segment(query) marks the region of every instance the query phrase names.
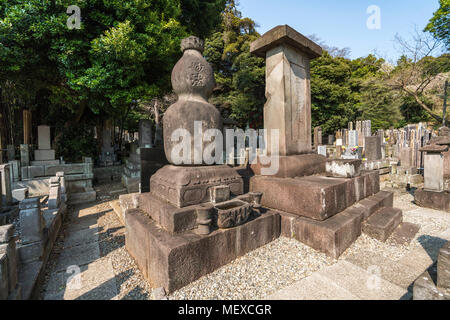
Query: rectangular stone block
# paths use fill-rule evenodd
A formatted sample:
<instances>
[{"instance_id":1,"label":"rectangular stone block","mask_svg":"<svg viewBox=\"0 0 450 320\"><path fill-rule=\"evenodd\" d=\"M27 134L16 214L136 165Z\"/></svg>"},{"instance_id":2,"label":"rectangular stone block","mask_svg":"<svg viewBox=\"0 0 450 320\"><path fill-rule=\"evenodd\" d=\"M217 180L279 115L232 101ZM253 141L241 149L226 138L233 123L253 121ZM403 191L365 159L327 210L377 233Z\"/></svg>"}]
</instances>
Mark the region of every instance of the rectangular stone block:
<instances>
[{"instance_id":1,"label":"rectangular stone block","mask_svg":"<svg viewBox=\"0 0 450 320\"><path fill-rule=\"evenodd\" d=\"M449 241L440 249L439 253L437 265L437 285L438 287L443 289L450 290L450 241Z\"/></svg>"},{"instance_id":2,"label":"rectangular stone block","mask_svg":"<svg viewBox=\"0 0 450 320\"><path fill-rule=\"evenodd\" d=\"M19 188L21 189L16 189L12 190L12 197L14 201L18 202L22 201L27 198L29 193L28 188Z\"/></svg>"},{"instance_id":3,"label":"rectangular stone block","mask_svg":"<svg viewBox=\"0 0 450 320\"><path fill-rule=\"evenodd\" d=\"M382 158L381 141L382 138L379 136L366 136L365 139L365 156L367 160L379 160Z\"/></svg>"},{"instance_id":4,"label":"rectangular stone block","mask_svg":"<svg viewBox=\"0 0 450 320\"><path fill-rule=\"evenodd\" d=\"M25 264L31 262L37 261L42 259L44 251L44 246L42 241L36 241L38 242L34 242L18 246L17 251L19 259L21 264Z\"/></svg>"},{"instance_id":5,"label":"rectangular stone block","mask_svg":"<svg viewBox=\"0 0 450 320\"><path fill-rule=\"evenodd\" d=\"M281 236L289 238L294 238L295 236L295 223L298 217L297 215L292 214L284 212L279 212L281 220L280 222L281 224Z\"/></svg>"},{"instance_id":6,"label":"rectangular stone block","mask_svg":"<svg viewBox=\"0 0 450 320\"><path fill-rule=\"evenodd\" d=\"M374 199L366 198L357 203L354 207L361 211L362 213L363 221L367 219L368 218L380 208L381 201L377 201L377 199Z\"/></svg>"},{"instance_id":7,"label":"rectangular stone block","mask_svg":"<svg viewBox=\"0 0 450 320\"><path fill-rule=\"evenodd\" d=\"M326 169L326 162L327 160L324 156L316 154L300 154L302 155L278 156L278 169L275 173L265 174L273 177L290 178L306 176L324 173ZM276 167L276 164L261 164L259 157L256 163L251 164L251 170L256 175L263 175L263 169L268 169L272 167Z\"/></svg>"},{"instance_id":8,"label":"rectangular stone block","mask_svg":"<svg viewBox=\"0 0 450 320\"><path fill-rule=\"evenodd\" d=\"M35 156L35 160L38 161L55 160L55 150L49 149L47 150L39 149L34 151Z\"/></svg>"},{"instance_id":9,"label":"rectangular stone block","mask_svg":"<svg viewBox=\"0 0 450 320\"><path fill-rule=\"evenodd\" d=\"M263 193L262 198L262 205L267 207L317 220L324 220L344 210L357 201L367 196L367 194L373 194L373 189L376 189L374 177L378 178L378 175L368 174L363 175L363 176L349 179L318 176L303 177L294 179L284 178L277 178L265 176L255 176L250 179L250 187L251 191L258 191ZM367 192L367 185L371 187L370 192Z\"/></svg>"},{"instance_id":10,"label":"rectangular stone block","mask_svg":"<svg viewBox=\"0 0 450 320\"><path fill-rule=\"evenodd\" d=\"M233 228L217 230L205 236L192 233L177 234L173 235L159 228L156 223L149 218L146 213L138 209L132 209L126 211L126 248L133 257L145 277L153 288L163 287L168 294L188 284L245 254L278 238L280 234L280 217L278 213L269 211L254 219L240 226Z\"/></svg>"},{"instance_id":11,"label":"rectangular stone block","mask_svg":"<svg viewBox=\"0 0 450 320\"><path fill-rule=\"evenodd\" d=\"M197 216L196 211L197 205L179 208L163 200L162 200L150 193L144 193L139 195L139 208L146 212L161 228L171 233L179 233L195 229L197 226Z\"/></svg>"},{"instance_id":12,"label":"rectangular stone block","mask_svg":"<svg viewBox=\"0 0 450 320\"><path fill-rule=\"evenodd\" d=\"M51 139L50 132L50 128L49 126L41 125L42 126L38 126L38 148L41 149L51 149L51 142L50 144Z\"/></svg>"},{"instance_id":13,"label":"rectangular stone block","mask_svg":"<svg viewBox=\"0 0 450 320\"><path fill-rule=\"evenodd\" d=\"M29 166L30 162L29 147L29 145L27 144L21 144L20 147L21 166L24 167Z\"/></svg>"},{"instance_id":14,"label":"rectangular stone block","mask_svg":"<svg viewBox=\"0 0 450 320\"><path fill-rule=\"evenodd\" d=\"M402 212L400 209L388 207L383 207L376 212L366 220L363 224L363 232L371 237L380 241L385 242L387 239L403 220Z\"/></svg>"},{"instance_id":15,"label":"rectangular stone block","mask_svg":"<svg viewBox=\"0 0 450 320\"><path fill-rule=\"evenodd\" d=\"M15 242L16 241L12 240L8 242L10 243L0 245L0 254L5 253L6 253L7 258L8 282L7 280L8 288L8 293L11 293L16 287L18 280L18 263L16 253L16 247Z\"/></svg>"},{"instance_id":16,"label":"rectangular stone block","mask_svg":"<svg viewBox=\"0 0 450 320\"><path fill-rule=\"evenodd\" d=\"M65 175L81 174L86 173L85 171L85 167L91 165L91 164L84 163L80 163L78 164L74 164L54 165L45 166L45 175L48 176L55 176L57 172L64 172Z\"/></svg>"},{"instance_id":17,"label":"rectangular stone block","mask_svg":"<svg viewBox=\"0 0 450 320\"><path fill-rule=\"evenodd\" d=\"M15 161L9 161L11 171L10 175L11 181L11 186L15 181L19 181L20 162L17 160L13 160Z\"/></svg>"},{"instance_id":18,"label":"rectangular stone block","mask_svg":"<svg viewBox=\"0 0 450 320\"><path fill-rule=\"evenodd\" d=\"M440 192L444 190L444 157L442 153L430 153L426 152L424 159L424 190L435 191Z\"/></svg>"},{"instance_id":19,"label":"rectangular stone block","mask_svg":"<svg viewBox=\"0 0 450 320\"><path fill-rule=\"evenodd\" d=\"M39 208L33 208L29 209L21 209L20 214L20 219L21 235L22 243L29 243L42 240L43 236L44 221L41 212Z\"/></svg>"},{"instance_id":20,"label":"rectangular stone block","mask_svg":"<svg viewBox=\"0 0 450 320\"><path fill-rule=\"evenodd\" d=\"M422 189L417 189L414 195L415 203L420 206L448 212L450 212L450 193L446 191L440 192L429 191Z\"/></svg>"},{"instance_id":21,"label":"rectangular stone block","mask_svg":"<svg viewBox=\"0 0 450 320\"><path fill-rule=\"evenodd\" d=\"M11 205L12 203L11 181L11 165L9 164L0 164L0 169L1 189L2 203L4 206L7 205Z\"/></svg>"},{"instance_id":22,"label":"rectangular stone block","mask_svg":"<svg viewBox=\"0 0 450 320\"><path fill-rule=\"evenodd\" d=\"M384 191L379 191L379 192L375 194L371 197L368 198L372 200L378 199L377 200L381 201L381 206L386 207L393 207L393 194L392 192Z\"/></svg>"},{"instance_id":23,"label":"rectangular stone block","mask_svg":"<svg viewBox=\"0 0 450 320\"><path fill-rule=\"evenodd\" d=\"M227 185L224 185L220 186L215 186L210 189L210 198L212 203L218 203L228 201L230 198L230 187Z\"/></svg>"},{"instance_id":24,"label":"rectangular stone block","mask_svg":"<svg viewBox=\"0 0 450 320\"><path fill-rule=\"evenodd\" d=\"M45 176L45 173L44 166L27 166L29 167L24 167L21 169L26 169L27 171L26 175L28 179L32 179ZM23 176L22 177L23 179Z\"/></svg>"},{"instance_id":25,"label":"rectangular stone block","mask_svg":"<svg viewBox=\"0 0 450 320\"><path fill-rule=\"evenodd\" d=\"M166 165L155 173L150 179L150 185L151 193L179 208L204 203L210 201L210 188L221 185L229 185L231 196L243 195L244 187L243 179L236 170L226 165L189 167Z\"/></svg>"},{"instance_id":26,"label":"rectangular stone block","mask_svg":"<svg viewBox=\"0 0 450 320\"><path fill-rule=\"evenodd\" d=\"M7 253L4 251L0 251L0 300L6 300L8 296L9 292L8 281L9 283L8 276L8 266Z\"/></svg>"},{"instance_id":27,"label":"rectangular stone block","mask_svg":"<svg viewBox=\"0 0 450 320\"><path fill-rule=\"evenodd\" d=\"M413 300L450 300L450 295L443 290L437 288L433 280L432 274L427 270L420 275L414 283L413 288Z\"/></svg>"},{"instance_id":28,"label":"rectangular stone block","mask_svg":"<svg viewBox=\"0 0 450 320\"><path fill-rule=\"evenodd\" d=\"M326 166L326 172L332 176L337 177L351 178L352 177L359 176L361 171L361 164L362 166L361 160L357 159L335 159L327 161Z\"/></svg>"},{"instance_id":29,"label":"rectangular stone block","mask_svg":"<svg viewBox=\"0 0 450 320\"><path fill-rule=\"evenodd\" d=\"M40 160L38 161L32 161L30 162L31 166L43 166L54 165L58 165L60 164L60 160Z\"/></svg>"},{"instance_id":30,"label":"rectangular stone block","mask_svg":"<svg viewBox=\"0 0 450 320\"><path fill-rule=\"evenodd\" d=\"M298 217L295 221L295 233L294 237L301 242L321 252L323 252L332 258L337 259L358 237L361 233L361 226L362 216L361 212L352 208L348 208L348 209L335 215L332 217L323 221L318 221L302 217Z\"/></svg>"}]
</instances>

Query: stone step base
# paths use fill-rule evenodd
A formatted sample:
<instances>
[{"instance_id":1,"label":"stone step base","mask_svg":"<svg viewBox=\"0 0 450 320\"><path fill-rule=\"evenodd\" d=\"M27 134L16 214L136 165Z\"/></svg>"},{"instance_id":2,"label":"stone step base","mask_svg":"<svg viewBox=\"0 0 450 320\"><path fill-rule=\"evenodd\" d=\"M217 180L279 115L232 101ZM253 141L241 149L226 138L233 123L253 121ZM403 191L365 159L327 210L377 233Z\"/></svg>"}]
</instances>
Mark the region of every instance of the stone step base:
<instances>
[{"instance_id":1,"label":"stone step base","mask_svg":"<svg viewBox=\"0 0 450 320\"><path fill-rule=\"evenodd\" d=\"M294 238L319 251L323 252L329 256L336 259L358 238L361 233L363 221L382 208L392 206L393 202L393 194L385 191L381 191L376 194L359 202L343 211L323 221L319 221L284 212L280 212L281 218L281 235L290 238Z\"/></svg>"},{"instance_id":2,"label":"stone step base","mask_svg":"<svg viewBox=\"0 0 450 320\"><path fill-rule=\"evenodd\" d=\"M379 209L363 223L363 232L371 237L383 242L385 242L387 239L401 223L403 219L402 212L400 209L389 207L383 207Z\"/></svg>"},{"instance_id":3,"label":"stone step base","mask_svg":"<svg viewBox=\"0 0 450 320\"><path fill-rule=\"evenodd\" d=\"M357 202L367 197L374 195L380 191L378 171L366 172L357 177L349 178L340 178L321 176L311 176L296 178L281 178L265 176L255 176L250 179L250 190L262 192L262 205L272 209L282 211L317 220L322 221L327 219L351 206Z\"/></svg>"},{"instance_id":4,"label":"stone step base","mask_svg":"<svg viewBox=\"0 0 450 320\"><path fill-rule=\"evenodd\" d=\"M143 274L153 288L163 287L168 294L188 284L245 254L278 238L280 234L280 215L276 212L270 210L238 227L217 230L207 235L199 235L194 232L188 232L181 234L172 234L162 229L143 211L139 209L128 209L125 213L126 238L125 243L127 250L135 260Z\"/></svg>"}]
</instances>

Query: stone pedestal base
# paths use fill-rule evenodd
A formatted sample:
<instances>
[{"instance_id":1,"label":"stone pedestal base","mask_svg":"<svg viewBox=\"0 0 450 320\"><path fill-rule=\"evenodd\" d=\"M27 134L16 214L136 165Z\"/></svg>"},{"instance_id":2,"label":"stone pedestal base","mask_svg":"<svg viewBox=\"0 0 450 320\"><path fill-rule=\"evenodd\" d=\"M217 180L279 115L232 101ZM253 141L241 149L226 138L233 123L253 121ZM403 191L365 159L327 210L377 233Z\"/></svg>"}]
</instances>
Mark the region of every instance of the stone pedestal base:
<instances>
[{"instance_id":1,"label":"stone pedestal base","mask_svg":"<svg viewBox=\"0 0 450 320\"><path fill-rule=\"evenodd\" d=\"M326 168L325 166L328 158L318 154L300 154L302 155L279 156L279 169L277 173L271 176L282 178L289 178L306 176L316 174L324 173ZM255 175L261 175L261 168L269 168L271 164L267 165L262 165L259 161L257 163L250 166Z\"/></svg>"},{"instance_id":2,"label":"stone pedestal base","mask_svg":"<svg viewBox=\"0 0 450 320\"><path fill-rule=\"evenodd\" d=\"M235 169L226 165L186 167L166 165L155 173L150 179L150 187L151 193L160 198L179 208L209 202L210 200L210 192L212 187L222 185L228 185L230 188L231 197L243 194L244 186L242 178Z\"/></svg>"},{"instance_id":3,"label":"stone pedestal base","mask_svg":"<svg viewBox=\"0 0 450 320\"><path fill-rule=\"evenodd\" d=\"M280 217L278 213L270 211L264 213L258 217L252 217L250 221L238 227L217 230L207 235L199 235L193 232L188 232L180 234L172 234L164 230L141 209L130 209L125 212L126 238L126 248L133 257L152 287L164 287L166 292L170 293L188 284L245 254L278 238L280 234Z\"/></svg>"},{"instance_id":4,"label":"stone pedestal base","mask_svg":"<svg viewBox=\"0 0 450 320\"><path fill-rule=\"evenodd\" d=\"M434 209L439 210L450 212L450 193L446 191L438 192L430 191L422 189L417 189L414 196L416 204L420 206Z\"/></svg>"},{"instance_id":5,"label":"stone pedestal base","mask_svg":"<svg viewBox=\"0 0 450 320\"><path fill-rule=\"evenodd\" d=\"M324 220L344 210L356 202L361 200L378 192L380 187L379 182L378 172L375 171L361 174L361 176L352 178L336 178L321 176L314 176L295 178L283 178L263 176L255 176L250 179L250 191L263 192L262 205L277 210L283 211L317 220Z\"/></svg>"}]
</instances>

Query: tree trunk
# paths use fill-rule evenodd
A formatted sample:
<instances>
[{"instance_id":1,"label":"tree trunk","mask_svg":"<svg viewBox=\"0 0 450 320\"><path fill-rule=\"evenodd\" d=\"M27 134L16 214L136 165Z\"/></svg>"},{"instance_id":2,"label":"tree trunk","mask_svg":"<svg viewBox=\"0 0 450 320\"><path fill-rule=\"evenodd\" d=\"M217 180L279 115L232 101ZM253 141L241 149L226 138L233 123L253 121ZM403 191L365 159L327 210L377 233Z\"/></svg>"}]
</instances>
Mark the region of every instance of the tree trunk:
<instances>
[{"instance_id":1,"label":"tree trunk","mask_svg":"<svg viewBox=\"0 0 450 320\"><path fill-rule=\"evenodd\" d=\"M440 123L443 121L442 117L439 116L434 113L426 104L421 101L417 93L415 92L413 92L403 87L403 91L412 96L416 101L425 111L437 121Z\"/></svg>"}]
</instances>

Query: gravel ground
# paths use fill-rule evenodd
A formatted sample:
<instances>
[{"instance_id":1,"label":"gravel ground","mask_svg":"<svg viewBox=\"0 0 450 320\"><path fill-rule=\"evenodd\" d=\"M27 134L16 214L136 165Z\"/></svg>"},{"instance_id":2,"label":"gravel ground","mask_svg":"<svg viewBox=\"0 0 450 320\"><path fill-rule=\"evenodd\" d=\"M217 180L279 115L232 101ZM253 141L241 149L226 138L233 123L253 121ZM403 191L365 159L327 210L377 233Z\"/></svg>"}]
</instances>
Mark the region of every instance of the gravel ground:
<instances>
[{"instance_id":1,"label":"gravel ground","mask_svg":"<svg viewBox=\"0 0 450 320\"><path fill-rule=\"evenodd\" d=\"M255 250L206 276L169 295L168 299L222 299L226 300L237 299L261 299L327 266L334 264L337 261L295 240L281 237L267 245ZM98 195L97 207L99 212L105 212L98 218L98 223L102 230L99 236L99 242L102 259L109 259L112 263L116 279L118 299L146 300L152 298L152 289L144 278L131 257L125 249L125 228L109 205L109 201L115 200L119 196L110 196L108 192L120 186L106 185L97 189ZM399 259L417 246L423 245L423 236L435 236L450 228L450 219L444 220L417 213L418 207L412 203L413 195L405 190L385 189L394 192L394 206L404 210L404 220L421 225L419 232L409 245L399 245L389 241L382 243L363 234L339 259L358 254L366 255L371 252L375 252L395 261ZM50 261L57 259L57 253L63 237L60 234Z\"/></svg>"}]
</instances>

